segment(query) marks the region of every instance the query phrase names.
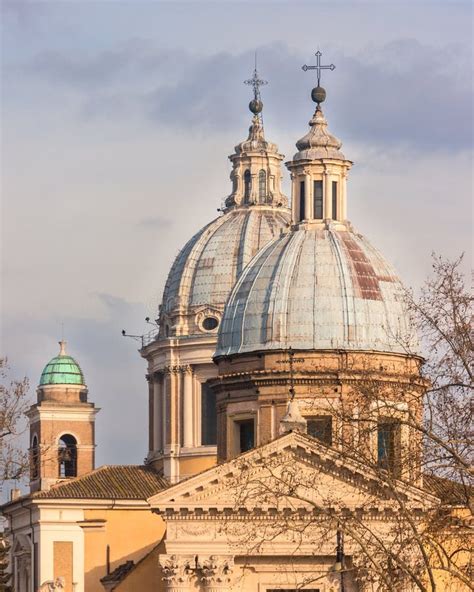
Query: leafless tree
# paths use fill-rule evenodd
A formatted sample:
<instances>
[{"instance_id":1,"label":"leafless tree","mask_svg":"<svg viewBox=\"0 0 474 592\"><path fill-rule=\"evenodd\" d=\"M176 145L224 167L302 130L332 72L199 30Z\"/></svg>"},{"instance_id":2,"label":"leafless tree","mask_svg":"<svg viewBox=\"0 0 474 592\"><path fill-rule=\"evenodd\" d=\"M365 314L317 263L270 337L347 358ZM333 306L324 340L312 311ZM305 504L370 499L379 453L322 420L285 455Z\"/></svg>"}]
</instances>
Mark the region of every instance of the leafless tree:
<instances>
[{"instance_id":1,"label":"leafless tree","mask_svg":"<svg viewBox=\"0 0 474 592\"><path fill-rule=\"evenodd\" d=\"M20 438L27 426L24 415L29 406L28 394L29 384L27 377L19 380L9 378L9 366L6 358L0 358L0 482L11 480L19 480L29 472L29 458L22 448Z\"/></svg>"},{"instance_id":2,"label":"leafless tree","mask_svg":"<svg viewBox=\"0 0 474 592\"><path fill-rule=\"evenodd\" d=\"M245 544L250 551L259 551L272 540L292 540L295 555L301 550L314 549L318 555L327 555L328 541L345 540L344 548L339 543L339 573L353 589L398 592L412 590L426 592L472 590L472 494L473 490L472 443L473 344L472 339L473 299L467 288L461 271L462 257L454 261L433 257L433 272L416 297L407 290L407 304L420 338L424 359L411 349L411 342L405 341L404 348L414 362L412 374L399 383L395 380L388 386L379 373L390 373L390 369L358 368L358 379L352 382L350 399L333 398L325 402L338 429L334 431L331 446L317 445L313 458L303 460L312 470L303 470L295 460L296 450L288 450L286 457L266 455L263 447L260 461L249 464L245 455L239 459L238 477L228 483L235 493L235 508L258 507L272 509L266 520L249 521L241 531L229 519L229 535L240 545ZM328 490L326 482L318 479L318 471L344 474L344 463L352 466L359 476L357 503L349 504L343 490ZM381 458L380 445L389 446L389 440L380 442L380 416L395 429L388 434L393 441ZM322 576L315 574L299 582L304 587ZM406 437L396 439L396 429Z\"/></svg>"}]
</instances>

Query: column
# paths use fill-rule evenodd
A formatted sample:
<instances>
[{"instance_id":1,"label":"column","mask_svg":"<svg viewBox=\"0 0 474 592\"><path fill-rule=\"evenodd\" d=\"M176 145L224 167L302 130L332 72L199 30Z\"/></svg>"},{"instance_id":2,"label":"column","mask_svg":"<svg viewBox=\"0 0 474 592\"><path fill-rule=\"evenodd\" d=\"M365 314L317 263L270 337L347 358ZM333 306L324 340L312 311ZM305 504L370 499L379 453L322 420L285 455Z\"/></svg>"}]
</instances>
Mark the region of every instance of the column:
<instances>
[{"instance_id":1,"label":"column","mask_svg":"<svg viewBox=\"0 0 474 592\"><path fill-rule=\"evenodd\" d=\"M147 374L146 378L148 383L148 427L149 431L148 448L150 456L155 449L155 443L154 402L154 388L153 377Z\"/></svg>"},{"instance_id":2,"label":"column","mask_svg":"<svg viewBox=\"0 0 474 592\"><path fill-rule=\"evenodd\" d=\"M332 190L330 176L329 171L326 170L324 174L324 206L323 219L332 219Z\"/></svg>"},{"instance_id":3,"label":"column","mask_svg":"<svg viewBox=\"0 0 474 592\"><path fill-rule=\"evenodd\" d=\"M341 176L340 200L340 215L339 217L342 221L347 219L347 176L348 176L345 170Z\"/></svg>"},{"instance_id":4,"label":"column","mask_svg":"<svg viewBox=\"0 0 474 592\"><path fill-rule=\"evenodd\" d=\"M234 561L232 556L220 556L213 555L203 561L199 561L201 567L202 575L201 579L204 585L204 590L207 592L232 592Z\"/></svg>"},{"instance_id":5,"label":"column","mask_svg":"<svg viewBox=\"0 0 474 592\"><path fill-rule=\"evenodd\" d=\"M162 572L162 579L165 584L165 590L168 592L187 592L195 587L191 588L191 578L193 574L193 564L194 558L190 556L164 555L159 555L159 562Z\"/></svg>"},{"instance_id":6,"label":"column","mask_svg":"<svg viewBox=\"0 0 474 592\"><path fill-rule=\"evenodd\" d=\"M168 431L168 427L169 419L167 416L167 395L168 397L167 388L167 377L166 368L162 375L161 401L161 415L162 421L161 420L162 431L162 446L163 450L168 442L169 436Z\"/></svg>"},{"instance_id":7,"label":"column","mask_svg":"<svg viewBox=\"0 0 474 592\"><path fill-rule=\"evenodd\" d=\"M163 436L162 438L163 430L164 417L162 414L163 405L162 404L162 392L161 375L155 373L153 384L153 399L154 421L154 451L156 452L163 449Z\"/></svg>"},{"instance_id":8,"label":"column","mask_svg":"<svg viewBox=\"0 0 474 592\"><path fill-rule=\"evenodd\" d=\"M297 187L297 178L295 174L291 172L291 176L292 186L291 193L292 215L293 223L296 223L299 219L299 207Z\"/></svg>"},{"instance_id":9,"label":"column","mask_svg":"<svg viewBox=\"0 0 474 592\"><path fill-rule=\"evenodd\" d=\"M183 395L182 399L183 411L183 447L188 448L192 447L194 442L193 433L193 371L191 366L186 366L183 370Z\"/></svg>"},{"instance_id":10,"label":"column","mask_svg":"<svg viewBox=\"0 0 474 592\"><path fill-rule=\"evenodd\" d=\"M307 173L305 173L305 201L306 219L310 220L314 219L313 204L313 192L312 187L311 176Z\"/></svg>"}]
</instances>

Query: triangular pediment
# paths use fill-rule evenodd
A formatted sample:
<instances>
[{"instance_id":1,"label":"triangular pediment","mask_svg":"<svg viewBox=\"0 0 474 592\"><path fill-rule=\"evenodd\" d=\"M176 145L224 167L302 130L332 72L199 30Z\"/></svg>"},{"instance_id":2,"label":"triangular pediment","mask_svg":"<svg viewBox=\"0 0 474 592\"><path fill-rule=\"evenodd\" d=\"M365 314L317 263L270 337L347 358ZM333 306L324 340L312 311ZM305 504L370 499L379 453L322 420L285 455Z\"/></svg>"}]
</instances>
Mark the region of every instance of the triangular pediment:
<instances>
[{"instance_id":1,"label":"triangular pediment","mask_svg":"<svg viewBox=\"0 0 474 592\"><path fill-rule=\"evenodd\" d=\"M393 503L393 494L377 473L351 459L346 459L341 452L326 447L310 436L292 432L256 449L247 452L234 459L212 468L170 487L147 500L154 510L161 512L180 511L197 512L242 510L252 512L258 509L265 511L282 510L314 509L320 506L354 510L371 508L388 509ZM399 482L396 491L414 508L422 509L437 502L436 498L415 487ZM296 493L288 497L285 493L291 490Z\"/></svg>"}]
</instances>

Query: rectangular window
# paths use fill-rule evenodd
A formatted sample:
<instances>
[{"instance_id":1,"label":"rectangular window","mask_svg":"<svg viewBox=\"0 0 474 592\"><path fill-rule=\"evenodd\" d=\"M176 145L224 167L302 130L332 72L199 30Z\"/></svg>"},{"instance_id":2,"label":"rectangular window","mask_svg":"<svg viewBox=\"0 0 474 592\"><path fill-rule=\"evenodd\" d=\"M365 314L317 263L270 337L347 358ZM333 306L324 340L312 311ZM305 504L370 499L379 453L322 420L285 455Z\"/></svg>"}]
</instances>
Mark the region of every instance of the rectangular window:
<instances>
[{"instance_id":1,"label":"rectangular window","mask_svg":"<svg viewBox=\"0 0 474 592\"><path fill-rule=\"evenodd\" d=\"M332 183L332 217L335 221L337 218L338 213L337 210L337 196L338 184L335 180Z\"/></svg>"},{"instance_id":2,"label":"rectangular window","mask_svg":"<svg viewBox=\"0 0 474 592\"><path fill-rule=\"evenodd\" d=\"M242 453L253 448L255 439L254 436L254 419L244 419L236 422L238 431L238 441L241 454Z\"/></svg>"},{"instance_id":3,"label":"rectangular window","mask_svg":"<svg viewBox=\"0 0 474 592\"><path fill-rule=\"evenodd\" d=\"M377 452L378 464L380 468L393 472L395 469L395 455L396 439L398 427L397 423L392 421L379 421L377 433Z\"/></svg>"},{"instance_id":4,"label":"rectangular window","mask_svg":"<svg viewBox=\"0 0 474 592\"><path fill-rule=\"evenodd\" d=\"M203 383L201 386L201 445L215 445L217 441L217 420L216 399L216 395L207 383Z\"/></svg>"},{"instance_id":5,"label":"rectangular window","mask_svg":"<svg viewBox=\"0 0 474 592\"><path fill-rule=\"evenodd\" d=\"M300 222L306 218L305 207L305 182L303 181L301 182L300 183L300 201L299 218Z\"/></svg>"},{"instance_id":6,"label":"rectangular window","mask_svg":"<svg viewBox=\"0 0 474 592\"><path fill-rule=\"evenodd\" d=\"M317 416L313 417L307 418L307 433L313 437L317 439L322 443L328 446L332 445L332 416Z\"/></svg>"},{"instance_id":7,"label":"rectangular window","mask_svg":"<svg viewBox=\"0 0 474 592\"><path fill-rule=\"evenodd\" d=\"M323 219L323 181L314 181L314 219Z\"/></svg>"}]
</instances>

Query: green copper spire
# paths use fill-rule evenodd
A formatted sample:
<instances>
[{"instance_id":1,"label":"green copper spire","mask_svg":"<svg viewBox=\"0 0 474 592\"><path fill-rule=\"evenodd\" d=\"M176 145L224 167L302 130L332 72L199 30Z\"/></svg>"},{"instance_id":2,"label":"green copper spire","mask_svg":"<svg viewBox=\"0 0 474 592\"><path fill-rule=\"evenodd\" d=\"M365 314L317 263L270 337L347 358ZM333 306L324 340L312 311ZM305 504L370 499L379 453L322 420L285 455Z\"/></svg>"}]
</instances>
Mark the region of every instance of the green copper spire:
<instances>
[{"instance_id":1,"label":"green copper spire","mask_svg":"<svg viewBox=\"0 0 474 592\"><path fill-rule=\"evenodd\" d=\"M81 369L77 362L70 356L66 354L66 341L59 341L60 349L59 354L48 362L41 375L39 386L58 384L85 385L84 377Z\"/></svg>"}]
</instances>

